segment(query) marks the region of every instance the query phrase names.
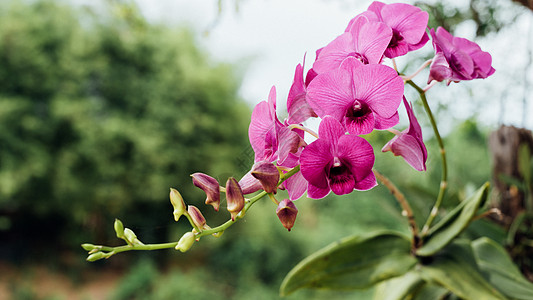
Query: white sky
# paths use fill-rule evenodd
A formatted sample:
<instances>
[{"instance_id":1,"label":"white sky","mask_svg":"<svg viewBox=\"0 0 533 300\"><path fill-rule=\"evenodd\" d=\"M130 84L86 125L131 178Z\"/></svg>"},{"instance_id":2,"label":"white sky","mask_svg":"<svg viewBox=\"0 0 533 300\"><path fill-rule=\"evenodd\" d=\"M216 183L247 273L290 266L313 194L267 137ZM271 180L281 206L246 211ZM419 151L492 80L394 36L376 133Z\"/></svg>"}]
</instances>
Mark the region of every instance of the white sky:
<instances>
[{"instance_id":1,"label":"white sky","mask_svg":"<svg viewBox=\"0 0 533 300\"><path fill-rule=\"evenodd\" d=\"M316 49L324 46L344 31L349 20L354 16L368 7L370 0L335 1L317 0L222 0L224 10L218 15L218 0L168 0L162 1L136 0L145 16L152 22L176 25L189 25L198 35L198 41L215 60L237 63L244 62L247 66L240 93L242 97L252 105L266 99L272 85L276 85L278 97L278 108L283 109L285 100L293 78L295 66L302 61L304 55L307 51L307 62L306 69L310 67L314 59ZM477 41L483 50L491 53L496 73L488 79L452 84L449 88L442 84L433 88L428 94L428 99L434 102L447 103L452 107L453 115L461 119L475 114L483 122L496 128L500 119L506 124L521 126L523 112L522 99L525 92L529 95L529 101L533 101L533 74L524 77L525 63L532 54L527 52L527 45L533 44L533 30L529 30L533 25L533 14L525 13L520 16L515 24L498 33ZM469 38L474 37L473 25L466 23L457 30L456 35ZM526 119L525 126L533 129L533 117ZM527 106L526 116L533 115L533 104ZM529 91L525 91L523 83L526 77L529 83ZM417 82L424 83L426 77L420 77ZM426 49L431 52L431 46L429 42ZM472 97L482 100L472 102ZM209 35L202 34L209 29ZM503 8L502 13L509 12ZM533 73L530 66L529 73Z\"/></svg>"}]
</instances>

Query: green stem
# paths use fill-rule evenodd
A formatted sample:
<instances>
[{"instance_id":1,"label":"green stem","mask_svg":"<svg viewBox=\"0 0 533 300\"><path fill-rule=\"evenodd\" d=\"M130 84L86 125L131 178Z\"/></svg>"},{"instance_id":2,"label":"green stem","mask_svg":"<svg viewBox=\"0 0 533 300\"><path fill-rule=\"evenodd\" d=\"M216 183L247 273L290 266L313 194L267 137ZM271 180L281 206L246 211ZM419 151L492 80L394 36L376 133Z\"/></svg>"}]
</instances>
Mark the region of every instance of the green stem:
<instances>
[{"instance_id":1,"label":"green stem","mask_svg":"<svg viewBox=\"0 0 533 300\"><path fill-rule=\"evenodd\" d=\"M442 175L439 192L437 199L423 228L421 234L422 236L426 235L429 229L437 214L445 194L446 189L447 185L447 167L446 154L443 141L440 135L435 119L427 101L424 90L414 83L414 82L410 80L405 82L410 85L417 90L419 94L423 104L425 110L430 120L436 138L439 146L442 160Z\"/></svg>"},{"instance_id":2,"label":"green stem","mask_svg":"<svg viewBox=\"0 0 533 300\"><path fill-rule=\"evenodd\" d=\"M246 201L245 205L242 211L236 216L235 220L229 220L221 225L211 229L200 231L196 227L187 213L186 215L190 223L194 226L198 233L195 236L197 239L204 236L222 232L232 225L238 220L244 217L246 213L251 206L267 194L264 190L258 194ZM178 243L176 240L176 242L172 242L156 244L136 245L127 245L115 247L105 246L95 246L95 251L93 252L102 251L107 252L108 257L118 253L133 250L155 250L175 248ZM299 171L300 167L299 165L282 175L278 184L279 185Z\"/></svg>"}]
</instances>

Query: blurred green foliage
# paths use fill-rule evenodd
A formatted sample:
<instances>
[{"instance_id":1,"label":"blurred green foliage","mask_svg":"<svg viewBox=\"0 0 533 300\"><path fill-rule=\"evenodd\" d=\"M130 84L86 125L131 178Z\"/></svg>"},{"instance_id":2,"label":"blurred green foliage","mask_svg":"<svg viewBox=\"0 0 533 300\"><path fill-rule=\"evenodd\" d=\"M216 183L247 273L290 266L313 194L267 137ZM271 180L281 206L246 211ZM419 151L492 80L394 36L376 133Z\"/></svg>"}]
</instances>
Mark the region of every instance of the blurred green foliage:
<instances>
[{"instance_id":1,"label":"blurred green foliage","mask_svg":"<svg viewBox=\"0 0 533 300\"><path fill-rule=\"evenodd\" d=\"M87 240L106 242L113 235L108 229L116 216L141 228L162 228L152 233L154 239L167 239L168 224L172 221L168 192L170 187L177 187L187 199L201 195L192 186L189 174L200 171L219 176L243 172L236 155L248 148L247 135L249 108L237 95L240 79L233 66L210 61L205 52L198 48L190 32L148 24L128 6L105 7L103 11L91 15L53 1L39 1L29 4L16 1L0 4L0 214L7 224L0 233L10 241L11 252L19 252L44 242L72 248Z\"/></svg>"}]
</instances>

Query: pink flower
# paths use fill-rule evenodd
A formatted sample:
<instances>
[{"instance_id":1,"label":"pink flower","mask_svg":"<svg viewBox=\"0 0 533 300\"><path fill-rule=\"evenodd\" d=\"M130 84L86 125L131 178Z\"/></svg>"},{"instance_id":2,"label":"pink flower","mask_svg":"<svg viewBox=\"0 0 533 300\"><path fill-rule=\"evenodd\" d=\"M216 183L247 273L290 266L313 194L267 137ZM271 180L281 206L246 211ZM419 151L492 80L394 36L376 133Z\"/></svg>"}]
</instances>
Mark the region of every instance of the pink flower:
<instances>
[{"instance_id":1,"label":"pink flower","mask_svg":"<svg viewBox=\"0 0 533 300\"><path fill-rule=\"evenodd\" d=\"M373 188L377 184L372 169L374 162L374 155L372 147L366 140L360 137L352 135L346 135L344 127L334 117L326 116L323 119L319 127L319 138L307 146L303 151L300 158L302 176L308 181L308 197L318 199L325 197L331 191L338 195L347 194L351 192L355 189L360 190L367 190Z\"/></svg>"},{"instance_id":2,"label":"pink flower","mask_svg":"<svg viewBox=\"0 0 533 300\"><path fill-rule=\"evenodd\" d=\"M436 53L430 66L430 73L428 83L433 80L438 81L447 80L448 85L453 81L457 82L463 80L470 80L478 78L485 78L493 74L496 70L491 66L492 60L491 55L487 52L482 51L478 44L463 38L453 36L442 27L438 27L436 33L432 28L430 31Z\"/></svg>"},{"instance_id":3,"label":"pink flower","mask_svg":"<svg viewBox=\"0 0 533 300\"><path fill-rule=\"evenodd\" d=\"M368 17L364 15L360 15L352 20L346 32L338 37L320 51L316 61L313 66L313 70L320 74L332 70L337 69L341 64L344 59L350 56L354 57L359 60L364 64L376 64L380 63L384 52L388 46L392 36L392 32L389 26L383 23L369 21Z\"/></svg>"},{"instance_id":4,"label":"pink flower","mask_svg":"<svg viewBox=\"0 0 533 300\"><path fill-rule=\"evenodd\" d=\"M287 123L290 124L298 124L303 122L312 117L317 117L316 113L310 107L306 100L307 86L304 81L303 74L303 70L304 68L302 64L298 64L296 68L293 82L289 91L287 102L287 108L288 112ZM305 57L304 59L304 66L305 64Z\"/></svg>"},{"instance_id":5,"label":"pink flower","mask_svg":"<svg viewBox=\"0 0 533 300\"><path fill-rule=\"evenodd\" d=\"M406 162L418 171L426 171L427 150L423 141L421 128L414 114L411 106L404 97L403 100L408 116L410 125L409 128L403 131L398 135L393 138L382 148L382 152L391 151L396 156L402 156Z\"/></svg>"},{"instance_id":6,"label":"pink flower","mask_svg":"<svg viewBox=\"0 0 533 300\"><path fill-rule=\"evenodd\" d=\"M401 3L385 4L379 1L375 1L369 6L368 10L374 12L380 21L388 25L392 30L392 38L385 52L385 57L392 58L404 55L409 52L421 48L429 40L426 31L429 16L427 12L423 11L419 8L408 4Z\"/></svg>"},{"instance_id":7,"label":"pink flower","mask_svg":"<svg viewBox=\"0 0 533 300\"><path fill-rule=\"evenodd\" d=\"M249 127L249 139L252 147L255 153L255 162L264 161L271 162L277 159L278 141L277 135L279 128L283 126L278 119L276 113L276 90L274 86L270 90L268 101L263 101L257 104L252 113L250 126Z\"/></svg>"},{"instance_id":8,"label":"pink flower","mask_svg":"<svg viewBox=\"0 0 533 300\"><path fill-rule=\"evenodd\" d=\"M401 102L404 90L404 83L393 68L383 65L364 65L358 60L353 57L347 57L338 69L318 75L311 82L308 87L308 102L315 112L321 117L328 115L332 116L343 124L347 129L349 133L357 135L370 133L374 129L387 129L397 124L399 120L397 110Z\"/></svg>"}]
</instances>

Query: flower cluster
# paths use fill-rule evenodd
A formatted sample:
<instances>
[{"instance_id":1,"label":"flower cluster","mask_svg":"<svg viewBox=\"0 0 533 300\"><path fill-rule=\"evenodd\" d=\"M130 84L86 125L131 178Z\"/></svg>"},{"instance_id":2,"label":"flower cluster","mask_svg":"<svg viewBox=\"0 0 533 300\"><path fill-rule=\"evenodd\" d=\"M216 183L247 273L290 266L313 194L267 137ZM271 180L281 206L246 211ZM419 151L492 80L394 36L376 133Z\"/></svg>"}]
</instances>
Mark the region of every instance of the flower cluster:
<instances>
[{"instance_id":1,"label":"flower cluster","mask_svg":"<svg viewBox=\"0 0 533 300\"><path fill-rule=\"evenodd\" d=\"M276 90L272 88L267 101L260 102L254 109L249 129L249 139L254 150L256 164L274 163L281 173L300 165L300 170L280 186L288 191L289 199L284 200L283 204L299 199L306 191L309 198L320 199L332 192L338 195L347 194L355 190L369 190L378 184L372 170L375 158L372 146L361 136L376 130L389 130L398 134L382 148L382 152L390 151L395 155L401 156L415 169L423 172L426 168L427 151L423 141L421 128L410 105L404 97L404 85L407 79L385 63L422 47L432 38L435 54L430 67L429 83L433 81L456 81L485 78L493 73L490 54L481 50L478 45L465 39L453 37L442 28L427 30L428 13L412 5L399 3L387 4L375 1L362 13L353 18L348 24L345 31L327 45L316 52L316 59L304 77L304 64L298 64L287 100L288 116L281 122L276 115ZM402 103L406 109L410 127L401 133L390 128L399 123L398 109ZM252 192L264 187L248 173L241 181L247 191ZM308 118L321 118L317 135L302 125ZM308 145L305 141L304 132L314 135L316 139Z\"/></svg>"},{"instance_id":2,"label":"flower cluster","mask_svg":"<svg viewBox=\"0 0 533 300\"><path fill-rule=\"evenodd\" d=\"M423 141L422 130L409 103L404 95L404 84L412 85L419 93L440 145L443 158L443 177L438 198L424 229L424 234L435 217L446 187L446 168L443 145L424 93L437 82L445 81L449 83L488 77L494 73L490 54L481 50L477 44L462 38L454 37L443 28L427 29L428 14L415 6L400 3L386 4L375 1L363 12L350 20L344 32L328 44L316 51L316 57L310 69L305 73L305 60L296 66L294 78L286 100L288 115L284 120L279 120L276 109L276 89L272 86L268 98L255 106L249 127L249 139L255 154L252 169L239 180L229 177L223 187L214 177L201 173L192 174L192 183L206 193L205 203L218 212L221 204L221 194L225 194L226 207L232 219L212 229L198 208L186 204L177 190L171 188L170 199L174 209L173 214L176 221L185 215L193 229L183 235L179 242L156 245L144 245L129 228L123 228L121 221L115 221L117 237L127 241L127 246L115 247L97 246L90 244L82 245L90 254L88 260L92 261L133 249L148 250L172 247L185 252L204 235L220 236L224 230L240 219L255 202L267 195L277 204L276 213L283 226L290 231L294 224L298 211L294 202L306 193L309 198L322 199L332 192L338 195L348 194L355 190L369 190L377 185L376 176L387 186L387 179L373 169L375 160L374 148L363 136L377 130L389 130L396 135L381 148L383 152L391 151L395 156L400 156L417 171L425 171L428 154ZM397 71L394 59L424 46L431 39L436 55L411 76L405 76ZM410 80L429 64L428 86L423 89ZM399 108L403 103L410 126L402 132L392 128L399 123ZM319 119L318 134L303 125L309 119ZM287 190L288 198L278 202L275 195L279 189ZM409 216L410 209L400 196L398 200ZM413 236L417 237L417 226L411 214ZM259 192L249 198L248 194Z\"/></svg>"}]
</instances>

